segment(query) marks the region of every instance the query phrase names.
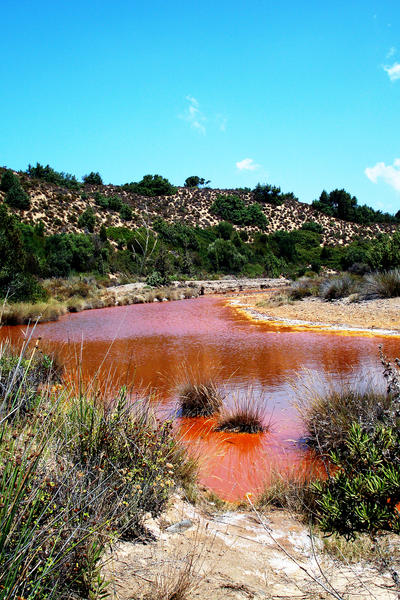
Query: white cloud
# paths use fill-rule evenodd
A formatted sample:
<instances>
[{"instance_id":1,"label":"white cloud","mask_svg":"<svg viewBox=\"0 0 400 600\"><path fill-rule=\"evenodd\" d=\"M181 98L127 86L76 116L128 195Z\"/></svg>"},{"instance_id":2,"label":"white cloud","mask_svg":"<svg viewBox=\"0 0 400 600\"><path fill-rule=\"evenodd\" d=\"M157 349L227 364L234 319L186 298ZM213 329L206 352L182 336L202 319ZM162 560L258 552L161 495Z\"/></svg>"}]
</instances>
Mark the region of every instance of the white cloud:
<instances>
[{"instance_id":1,"label":"white cloud","mask_svg":"<svg viewBox=\"0 0 400 600\"><path fill-rule=\"evenodd\" d=\"M200 133L204 135L206 133L206 129L204 123L206 122L206 118L200 110L199 103L196 98L189 95L185 97L189 104L185 112L181 117L182 119L186 121L195 129Z\"/></svg>"},{"instance_id":2,"label":"white cloud","mask_svg":"<svg viewBox=\"0 0 400 600\"><path fill-rule=\"evenodd\" d=\"M386 56L386 58L390 58L396 54L396 47L392 46L389 50Z\"/></svg>"},{"instance_id":3,"label":"white cloud","mask_svg":"<svg viewBox=\"0 0 400 600\"><path fill-rule=\"evenodd\" d=\"M256 170L261 166L257 164L256 164L252 158L246 158L242 160L237 162L236 161L236 166L239 171L252 171Z\"/></svg>"},{"instance_id":4,"label":"white cloud","mask_svg":"<svg viewBox=\"0 0 400 600\"><path fill-rule=\"evenodd\" d=\"M391 81L395 81L399 79L400 79L400 63L395 62L392 66L385 66L383 67L386 72L387 72L389 77Z\"/></svg>"},{"instance_id":5,"label":"white cloud","mask_svg":"<svg viewBox=\"0 0 400 600\"><path fill-rule=\"evenodd\" d=\"M216 120L218 127L221 132L225 132L227 127L227 124L228 118L221 114L217 114L216 116Z\"/></svg>"},{"instance_id":6,"label":"white cloud","mask_svg":"<svg viewBox=\"0 0 400 600\"><path fill-rule=\"evenodd\" d=\"M370 181L374 183L378 183L378 179L382 178L385 182L396 190L400 192L400 158L396 158L393 163L393 165L387 165L383 162L378 162L375 166L366 168L364 172Z\"/></svg>"}]
</instances>

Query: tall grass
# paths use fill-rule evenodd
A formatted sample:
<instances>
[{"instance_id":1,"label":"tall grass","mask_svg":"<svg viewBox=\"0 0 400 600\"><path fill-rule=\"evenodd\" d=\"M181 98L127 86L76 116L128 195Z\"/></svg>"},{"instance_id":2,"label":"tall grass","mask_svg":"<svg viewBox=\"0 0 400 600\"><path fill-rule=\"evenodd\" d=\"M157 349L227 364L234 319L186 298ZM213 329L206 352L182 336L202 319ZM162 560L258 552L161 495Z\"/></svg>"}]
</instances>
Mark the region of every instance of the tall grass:
<instances>
[{"instance_id":1,"label":"tall grass","mask_svg":"<svg viewBox=\"0 0 400 600\"><path fill-rule=\"evenodd\" d=\"M366 295L384 298L400 297L400 269L398 268L388 271L378 272L365 275L364 280L364 286L363 290Z\"/></svg>"},{"instance_id":2,"label":"tall grass","mask_svg":"<svg viewBox=\"0 0 400 600\"><path fill-rule=\"evenodd\" d=\"M145 398L132 405L125 389L109 403L93 391L74 394L61 385L54 386L54 362L37 348L24 344L19 355L15 357L6 344L0 348L0 379L1 401L0 428L0 600L10 600L19 597L33 600L47 598L93 598L107 597L106 583L101 576L100 564L105 547L118 539L133 539L143 533L142 519L145 513L157 514L165 504L175 486L193 480L196 468L172 435L171 422L159 423L152 414Z\"/></svg>"},{"instance_id":3,"label":"tall grass","mask_svg":"<svg viewBox=\"0 0 400 600\"><path fill-rule=\"evenodd\" d=\"M339 277L330 278L323 281L320 286L319 291L319 296L326 300L334 300L346 297L358 291L357 283L355 279L348 274L345 274Z\"/></svg>"},{"instance_id":4,"label":"tall grass","mask_svg":"<svg viewBox=\"0 0 400 600\"><path fill-rule=\"evenodd\" d=\"M294 384L296 399L295 403L304 424L308 443L322 453L340 448L347 438L353 423L357 423L364 427L370 427L377 422L382 414L391 404L391 395L386 394L384 390L371 378L365 380L356 387L344 382L335 383L334 381L324 380L309 374L303 381Z\"/></svg>"},{"instance_id":5,"label":"tall grass","mask_svg":"<svg viewBox=\"0 0 400 600\"><path fill-rule=\"evenodd\" d=\"M266 403L263 397L258 397L250 386L243 395L234 395L232 406L224 407L219 416L215 430L218 431L227 431L235 433L246 433L253 434L266 432L270 427L270 423L267 419L266 414Z\"/></svg>"}]
</instances>

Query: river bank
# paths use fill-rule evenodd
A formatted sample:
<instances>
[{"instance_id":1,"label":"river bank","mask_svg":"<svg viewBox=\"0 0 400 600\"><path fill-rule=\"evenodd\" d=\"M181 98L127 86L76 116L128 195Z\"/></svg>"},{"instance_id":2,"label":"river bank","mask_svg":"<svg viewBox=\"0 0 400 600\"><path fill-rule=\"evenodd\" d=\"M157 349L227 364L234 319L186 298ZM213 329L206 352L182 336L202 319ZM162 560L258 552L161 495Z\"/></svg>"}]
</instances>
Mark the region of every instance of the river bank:
<instances>
[{"instance_id":1,"label":"river bank","mask_svg":"<svg viewBox=\"0 0 400 600\"><path fill-rule=\"evenodd\" d=\"M283 296L277 296L275 290L255 295L239 295L228 300L229 305L235 308L252 320L267 322L281 327L286 326L298 330L325 330L370 335L400 335L400 298L374 299L351 302L349 298L333 301L327 301L314 297L310 297L295 301L289 300Z\"/></svg>"},{"instance_id":2,"label":"river bank","mask_svg":"<svg viewBox=\"0 0 400 600\"><path fill-rule=\"evenodd\" d=\"M242 279L227 278L219 280L207 280L173 281L167 286L155 288L148 285L144 282L136 282L122 285L107 287L85 287L85 295L75 294L65 298L59 292L54 298L52 294L47 301L35 303L10 303L4 302L0 309L0 325L11 325L26 324L30 322L41 322L56 321L60 317L68 313L74 313L86 310L155 302L162 302L195 298L205 295L218 294L229 294L246 291L253 291L286 286L289 282L285 278Z\"/></svg>"},{"instance_id":3,"label":"river bank","mask_svg":"<svg viewBox=\"0 0 400 600\"><path fill-rule=\"evenodd\" d=\"M326 540L313 532L293 514L285 510L269 509L261 513L249 504L247 509L232 510L228 508L219 509L211 504L193 505L183 499L179 494L175 494L169 507L158 519L148 518L145 524L153 539L137 543L124 542L116 545L105 561L104 573L113 591L112 598L120 600L157 598L207 598L218 600L281 598L292 599L317 598L348 598L349 592L354 599L374 598L380 600L398 597L388 568L382 569L377 555L371 555L371 544L366 535L353 542ZM399 544L397 536L386 536L381 543L386 552L390 551L394 561L398 560ZM173 595L178 589L182 595Z\"/></svg>"}]
</instances>

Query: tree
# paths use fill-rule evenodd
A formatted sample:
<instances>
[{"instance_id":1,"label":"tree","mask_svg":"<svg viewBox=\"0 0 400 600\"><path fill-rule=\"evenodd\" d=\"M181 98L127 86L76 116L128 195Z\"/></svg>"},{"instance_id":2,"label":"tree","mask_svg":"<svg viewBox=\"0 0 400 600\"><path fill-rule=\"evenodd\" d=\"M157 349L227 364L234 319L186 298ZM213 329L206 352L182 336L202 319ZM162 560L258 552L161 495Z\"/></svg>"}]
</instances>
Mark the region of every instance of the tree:
<instances>
[{"instance_id":1,"label":"tree","mask_svg":"<svg viewBox=\"0 0 400 600\"><path fill-rule=\"evenodd\" d=\"M195 188L199 186L200 185L208 185L210 182L210 180L206 180L197 176L189 176L185 181L184 186L187 188Z\"/></svg>"},{"instance_id":2,"label":"tree","mask_svg":"<svg viewBox=\"0 0 400 600\"><path fill-rule=\"evenodd\" d=\"M126 204L122 204L121 208L120 208L119 212L121 219L125 221L129 221L132 220L132 209Z\"/></svg>"},{"instance_id":3,"label":"tree","mask_svg":"<svg viewBox=\"0 0 400 600\"><path fill-rule=\"evenodd\" d=\"M103 182L99 172L93 172L93 171L88 174L83 176L83 181L85 184L98 185L103 185Z\"/></svg>"},{"instance_id":4,"label":"tree","mask_svg":"<svg viewBox=\"0 0 400 600\"><path fill-rule=\"evenodd\" d=\"M10 170L6 170L2 177L0 185L0 189L5 192L8 192L12 187L20 185L20 181L17 175L16 175Z\"/></svg>"},{"instance_id":5,"label":"tree","mask_svg":"<svg viewBox=\"0 0 400 600\"><path fill-rule=\"evenodd\" d=\"M140 182L132 182L123 186L124 189L144 196L151 197L167 195L173 195L177 192L177 188L172 185L166 178L156 174L157 175L145 175Z\"/></svg>"},{"instance_id":6,"label":"tree","mask_svg":"<svg viewBox=\"0 0 400 600\"><path fill-rule=\"evenodd\" d=\"M78 226L87 230L92 233L94 230L96 219L95 215L92 209L93 208L88 207L80 216L78 220Z\"/></svg>"},{"instance_id":7,"label":"tree","mask_svg":"<svg viewBox=\"0 0 400 600\"><path fill-rule=\"evenodd\" d=\"M28 194L26 193L18 182L18 184L11 187L7 192L5 200L8 205L14 208L25 210L29 210L30 206L30 199Z\"/></svg>"}]
</instances>

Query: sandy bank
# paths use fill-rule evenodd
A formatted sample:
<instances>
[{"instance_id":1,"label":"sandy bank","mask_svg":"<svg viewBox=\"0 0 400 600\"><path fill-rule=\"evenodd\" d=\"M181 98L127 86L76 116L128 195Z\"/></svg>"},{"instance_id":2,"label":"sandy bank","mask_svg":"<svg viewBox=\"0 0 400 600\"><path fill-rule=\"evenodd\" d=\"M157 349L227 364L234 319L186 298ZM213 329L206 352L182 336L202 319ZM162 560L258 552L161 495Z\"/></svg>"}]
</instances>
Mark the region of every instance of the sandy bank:
<instances>
[{"instance_id":1,"label":"sandy bank","mask_svg":"<svg viewBox=\"0 0 400 600\"><path fill-rule=\"evenodd\" d=\"M255 295L241 295L229 300L229 304L240 310L247 316L255 320L266 321L280 325L286 325L298 329L322 329L342 331L357 332L373 335L400 335L400 298L367 300L351 303L347 299L329 302L314 297L279 305L274 298L277 293L271 291Z\"/></svg>"},{"instance_id":2,"label":"sandy bank","mask_svg":"<svg viewBox=\"0 0 400 600\"><path fill-rule=\"evenodd\" d=\"M105 574L114 592L111 597L116 600L176 598L221 600L310 599L337 597L358 600L366 598L394 600L397 596L388 570L379 570L378 565L362 559L351 565L324 552L321 538L310 537L311 533L307 526L299 522L294 515L282 510L270 510L261 516L250 510L241 512L229 511L221 513L210 506L204 509L191 505L176 496L170 509L157 519L150 519L145 523L154 538L146 543L119 543L110 556L105 568ZM193 586L187 595L174 595L180 583ZM398 540L393 538L392 557L397 556ZM336 591L336 595L327 593L327 589Z\"/></svg>"}]
</instances>

